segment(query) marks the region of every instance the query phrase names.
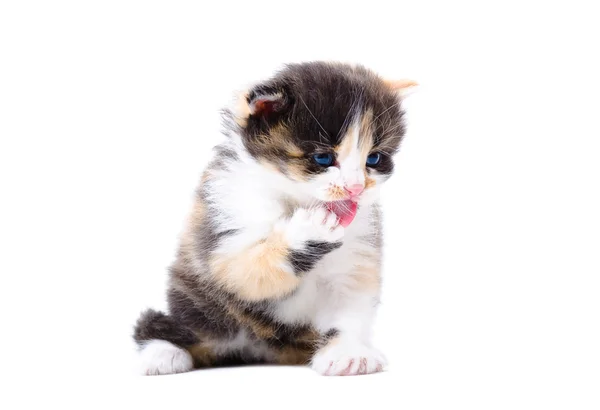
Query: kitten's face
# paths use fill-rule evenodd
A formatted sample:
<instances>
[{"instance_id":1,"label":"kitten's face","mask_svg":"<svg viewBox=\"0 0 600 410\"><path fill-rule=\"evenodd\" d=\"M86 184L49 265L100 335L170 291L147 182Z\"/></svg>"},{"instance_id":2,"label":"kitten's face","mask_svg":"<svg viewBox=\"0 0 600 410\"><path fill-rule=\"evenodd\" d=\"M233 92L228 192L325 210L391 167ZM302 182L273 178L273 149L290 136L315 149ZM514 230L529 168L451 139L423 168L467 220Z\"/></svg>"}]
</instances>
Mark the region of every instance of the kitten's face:
<instances>
[{"instance_id":1,"label":"kitten's face","mask_svg":"<svg viewBox=\"0 0 600 410\"><path fill-rule=\"evenodd\" d=\"M283 175L292 183L297 194L326 203L330 209L343 208L353 217L358 204L375 201L379 187L393 172L393 158L404 132L399 97L394 87L366 69L339 64L309 63L289 66L268 82L256 86L247 94L235 121L240 126L244 144L249 153L267 168ZM337 212L344 224L343 211Z\"/></svg>"}]
</instances>

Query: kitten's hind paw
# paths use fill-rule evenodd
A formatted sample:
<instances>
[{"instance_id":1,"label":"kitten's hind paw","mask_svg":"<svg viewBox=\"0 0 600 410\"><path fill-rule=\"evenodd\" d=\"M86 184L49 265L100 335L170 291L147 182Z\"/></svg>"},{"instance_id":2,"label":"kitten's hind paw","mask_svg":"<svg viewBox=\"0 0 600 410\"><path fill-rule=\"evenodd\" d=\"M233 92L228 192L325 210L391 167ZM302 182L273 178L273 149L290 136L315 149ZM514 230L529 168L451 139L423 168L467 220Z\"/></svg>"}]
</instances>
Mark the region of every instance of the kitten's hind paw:
<instances>
[{"instance_id":1,"label":"kitten's hind paw","mask_svg":"<svg viewBox=\"0 0 600 410\"><path fill-rule=\"evenodd\" d=\"M144 344L140 353L140 372L144 375L163 375L187 372L193 370L193 359L190 353L186 350L164 340L152 340Z\"/></svg>"}]
</instances>

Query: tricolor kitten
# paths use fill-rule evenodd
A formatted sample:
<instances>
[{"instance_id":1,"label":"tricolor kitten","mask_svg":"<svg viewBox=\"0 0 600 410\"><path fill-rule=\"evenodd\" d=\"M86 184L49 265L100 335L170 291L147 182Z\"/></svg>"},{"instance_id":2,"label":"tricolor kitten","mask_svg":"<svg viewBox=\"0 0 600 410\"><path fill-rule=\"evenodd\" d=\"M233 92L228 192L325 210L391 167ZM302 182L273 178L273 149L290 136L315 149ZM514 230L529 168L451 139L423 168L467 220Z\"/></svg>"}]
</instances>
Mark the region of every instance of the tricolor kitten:
<instances>
[{"instance_id":1,"label":"tricolor kitten","mask_svg":"<svg viewBox=\"0 0 600 410\"><path fill-rule=\"evenodd\" d=\"M249 363L310 364L314 370L325 375L355 375L381 371L386 363L383 355L370 344L372 322L380 296L381 234L381 214L378 202L379 187L393 172L393 159L404 132L399 91L413 83L403 81L387 82L361 66L314 62L289 65L269 80L254 87L240 98L235 108L223 111L227 141L215 149L214 158L205 171L198 188L194 206L175 261L171 268L168 294L169 314L149 310L142 314L135 328L134 337L140 347L143 373L148 375L178 373L204 367Z\"/></svg>"}]
</instances>

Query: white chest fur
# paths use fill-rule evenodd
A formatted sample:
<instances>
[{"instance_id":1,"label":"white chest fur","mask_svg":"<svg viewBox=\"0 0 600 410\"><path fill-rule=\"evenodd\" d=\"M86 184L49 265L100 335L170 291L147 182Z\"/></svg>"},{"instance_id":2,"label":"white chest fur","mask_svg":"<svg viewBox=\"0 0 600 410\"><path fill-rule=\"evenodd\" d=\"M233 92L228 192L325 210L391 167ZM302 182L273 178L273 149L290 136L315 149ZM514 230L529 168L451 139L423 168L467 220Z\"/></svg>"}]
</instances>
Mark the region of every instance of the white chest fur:
<instances>
[{"instance_id":1,"label":"white chest fur","mask_svg":"<svg viewBox=\"0 0 600 410\"><path fill-rule=\"evenodd\" d=\"M303 274L302 282L292 295L272 305L272 316L284 323L311 324L323 331L328 331L336 320L335 315L341 311L355 311L359 314L373 304L372 300L378 296L378 292L365 292L352 283L352 276L357 266L364 265L365 254L376 254L379 250L364 237L374 236L373 230L379 228L373 218L373 200L367 197L361 203L353 221L344 231L341 247L324 256L310 271ZM217 173L218 179L209 187L212 200L218 204L218 224L221 230L239 229L241 234L224 239L219 248L219 252L226 253L240 252L252 243L258 241L270 232L279 218L285 217L289 210L282 202L282 193L301 206L315 205L310 202L305 203L293 185L289 185L285 177L269 171L241 152L237 162L231 164L229 170Z\"/></svg>"},{"instance_id":2,"label":"white chest fur","mask_svg":"<svg viewBox=\"0 0 600 410\"><path fill-rule=\"evenodd\" d=\"M373 227L369 219L370 207L360 209L352 225L346 228L342 246L327 255L315 265L314 269L307 273L298 289L289 297L275 304L272 313L279 320L285 323L298 323L311 324L323 331L328 331L337 311L346 307L355 298L364 298L363 292L358 292L351 286L353 273L357 266L361 266L364 253L374 252L373 247L360 238L370 233Z\"/></svg>"}]
</instances>

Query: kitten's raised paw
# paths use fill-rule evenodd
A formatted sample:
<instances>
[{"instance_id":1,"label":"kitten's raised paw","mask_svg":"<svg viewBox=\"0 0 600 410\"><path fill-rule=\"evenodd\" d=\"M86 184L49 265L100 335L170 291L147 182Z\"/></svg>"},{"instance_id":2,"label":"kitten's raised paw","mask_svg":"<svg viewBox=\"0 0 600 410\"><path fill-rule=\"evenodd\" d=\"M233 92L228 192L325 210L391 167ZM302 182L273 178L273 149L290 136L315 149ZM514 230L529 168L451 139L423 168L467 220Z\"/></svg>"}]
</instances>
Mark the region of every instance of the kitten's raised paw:
<instances>
[{"instance_id":1,"label":"kitten's raised paw","mask_svg":"<svg viewBox=\"0 0 600 410\"><path fill-rule=\"evenodd\" d=\"M326 347L317 353L312 360L311 365L312 369L323 375L330 376L342 376L361 375L379 372L383 371L386 361L385 357L376 349L362 345L355 345L351 346L347 345L337 344L337 345Z\"/></svg>"},{"instance_id":2,"label":"kitten's raised paw","mask_svg":"<svg viewBox=\"0 0 600 410\"><path fill-rule=\"evenodd\" d=\"M344 228L339 224L339 220L335 213L331 212L324 207L318 207L310 210L302 208L297 209L288 223L286 231L289 240L295 245L301 245L308 241L331 242L337 242L341 240L344 234Z\"/></svg>"},{"instance_id":3,"label":"kitten's raised paw","mask_svg":"<svg viewBox=\"0 0 600 410\"><path fill-rule=\"evenodd\" d=\"M144 345L140 353L140 372L144 375L162 375L180 373L193 370L193 359L190 353L186 350L164 340L152 340Z\"/></svg>"}]
</instances>

